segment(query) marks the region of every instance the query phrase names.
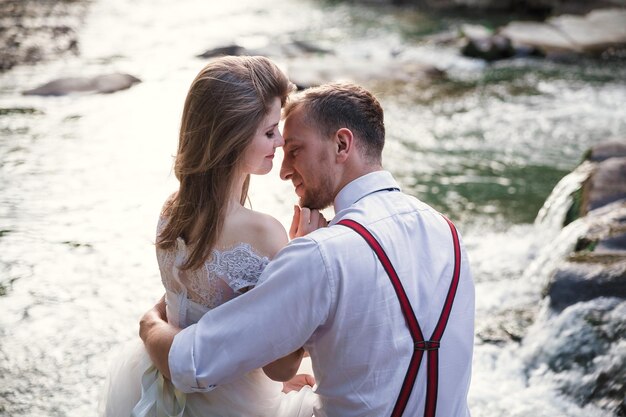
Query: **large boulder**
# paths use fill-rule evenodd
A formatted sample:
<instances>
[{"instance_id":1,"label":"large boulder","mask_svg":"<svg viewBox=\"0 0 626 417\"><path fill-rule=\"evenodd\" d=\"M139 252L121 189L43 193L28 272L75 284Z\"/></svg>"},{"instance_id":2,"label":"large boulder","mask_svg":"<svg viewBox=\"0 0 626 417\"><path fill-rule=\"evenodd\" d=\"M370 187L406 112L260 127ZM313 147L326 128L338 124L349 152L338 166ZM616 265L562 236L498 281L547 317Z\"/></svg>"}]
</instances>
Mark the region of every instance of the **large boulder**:
<instances>
[{"instance_id":1,"label":"large boulder","mask_svg":"<svg viewBox=\"0 0 626 417\"><path fill-rule=\"evenodd\" d=\"M583 214L618 200L626 199L626 157L615 157L604 160L598 163L594 171L589 178L583 185L582 193L583 203L582 207Z\"/></svg>"},{"instance_id":2,"label":"large boulder","mask_svg":"<svg viewBox=\"0 0 626 417\"><path fill-rule=\"evenodd\" d=\"M347 81L362 84L369 88L382 84L398 82L407 83L416 83L425 82L445 77L445 72L431 65L413 61L396 59L391 54L386 58L355 57L349 59L329 54L319 57L302 58L289 64L287 73L292 82L300 89L311 87L330 82Z\"/></svg>"},{"instance_id":3,"label":"large boulder","mask_svg":"<svg viewBox=\"0 0 626 417\"><path fill-rule=\"evenodd\" d=\"M566 53L598 55L610 50L626 48L626 9L615 9L607 9L595 10L584 16L564 15L552 18L544 22L521 22L515 21L500 29L499 34L512 40L514 46L522 46L535 48L542 51L547 55L556 55Z\"/></svg>"},{"instance_id":4,"label":"large boulder","mask_svg":"<svg viewBox=\"0 0 626 417\"><path fill-rule=\"evenodd\" d=\"M38 87L33 89L24 91L23 95L56 96L60 96L75 93L111 93L129 88L135 84L141 82L141 80L129 74L117 73L90 77L72 77L56 79Z\"/></svg>"},{"instance_id":5,"label":"large boulder","mask_svg":"<svg viewBox=\"0 0 626 417\"><path fill-rule=\"evenodd\" d=\"M619 157L626 157L626 140L618 141L620 140L613 140L611 141L603 142L595 146L590 149L584 159L594 162L600 162L610 158Z\"/></svg>"},{"instance_id":6,"label":"large boulder","mask_svg":"<svg viewBox=\"0 0 626 417\"><path fill-rule=\"evenodd\" d=\"M626 298L626 197L620 200L596 209L576 221L585 224L584 233L578 237L574 250L559 265L551 278L545 293L550 297L550 306L555 310L559 311L568 306L578 302L590 300L599 297L606 296Z\"/></svg>"},{"instance_id":7,"label":"large boulder","mask_svg":"<svg viewBox=\"0 0 626 417\"><path fill-rule=\"evenodd\" d=\"M550 298L550 307L556 311L560 311L569 306L577 303L592 300L599 297L617 297L626 299L626 251L620 255L594 255L588 254L579 256L563 263L556 271L547 290L547 294ZM626 233L620 236L626 237Z\"/></svg>"},{"instance_id":8,"label":"large boulder","mask_svg":"<svg viewBox=\"0 0 626 417\"><path fill-rule=\"evenodd\" d=\"M567 213L564 223L566 225L595 209L619 200L626 198L626 141L608 141L595 146L586 153L585 161L579 168L586 167L583 171L584 177L579 188L572 193L572 204Z\"/></svg>"}]
</instances>

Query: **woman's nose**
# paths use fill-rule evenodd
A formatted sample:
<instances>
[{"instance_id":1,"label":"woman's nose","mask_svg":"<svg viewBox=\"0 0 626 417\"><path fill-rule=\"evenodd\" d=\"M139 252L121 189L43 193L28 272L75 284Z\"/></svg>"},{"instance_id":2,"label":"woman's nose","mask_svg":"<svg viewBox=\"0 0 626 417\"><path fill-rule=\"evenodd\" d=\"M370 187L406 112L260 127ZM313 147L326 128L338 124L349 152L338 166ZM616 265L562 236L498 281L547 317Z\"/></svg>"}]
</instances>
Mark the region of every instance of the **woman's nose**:
<instances>
[{"instance_id":1,"label":"woman's nose","mask_svg":"<svg viewBox=\"0 0 626 417\"><path fill-rule=\"evenodd\" d=\"M281 147L284 146L285 141L280 131L281 130L278 130L278 134L276 138L275 139L275 148Z\"/></svg>"}]
</instances>

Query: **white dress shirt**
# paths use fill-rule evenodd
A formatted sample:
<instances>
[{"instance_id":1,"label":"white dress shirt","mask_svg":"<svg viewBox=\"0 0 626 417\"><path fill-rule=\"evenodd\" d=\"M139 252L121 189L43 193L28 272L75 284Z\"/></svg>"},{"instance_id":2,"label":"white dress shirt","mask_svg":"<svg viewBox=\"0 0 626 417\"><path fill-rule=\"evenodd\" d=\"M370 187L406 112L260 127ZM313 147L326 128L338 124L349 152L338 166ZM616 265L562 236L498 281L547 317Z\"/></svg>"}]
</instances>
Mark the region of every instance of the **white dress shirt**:
<instances>
[{"instance_id":1,"label":"white dress shirt","mask_svg":"<svg viewBox=\"0 0 626 417\"><path fill-rule=\"evenodd\" d=\"M314 415L338 417L362 416L381 417L390 415L401 387L413 350L413 343L392 285L380 262L364 240L354 231L335 223L344 218L358 221L370 230L385 250L399 275L425 337L429 338L439 317L452 277L454 262L453 243L449 227L441 215L424 203L401 192L390 172L378 171L358 178L343 188L334 201L336 215L329 226L292 241L270 262L253 290L209 312L196 324L185 329L176 336L168 357L173 383L184 392L205 391L216 385L232 381L238 376L288 354L303 346L310 352L321 405ZM474 325L474 288L466 254L463 249L460 282L439 352L439 376L437 417L468 417L467 394L470 383ZM423 415L426 390L426 358L425 354L404 415Z\"/></svg>"}]
</instances>

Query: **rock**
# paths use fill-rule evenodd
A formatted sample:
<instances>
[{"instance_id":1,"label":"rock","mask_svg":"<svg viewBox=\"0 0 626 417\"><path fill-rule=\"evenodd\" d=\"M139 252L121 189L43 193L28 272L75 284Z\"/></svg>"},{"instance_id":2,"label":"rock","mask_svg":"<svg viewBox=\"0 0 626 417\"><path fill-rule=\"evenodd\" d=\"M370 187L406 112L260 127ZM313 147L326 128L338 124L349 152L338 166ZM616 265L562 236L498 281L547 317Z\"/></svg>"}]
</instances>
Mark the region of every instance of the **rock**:
<instances>
[{"instance_id":1,"label":"rock","mask_svg":"<svg viewBox=\"0 0 626 417\"><path fill-rule=\"evenodd\" d=\"M461 35L468 39L480 39L487 38L493 35L493 31L484 26L480 25L468 24L461 24L460 31Z\"/></svg>"},{"instance_id":2,"label":"rock","mask_svg":"<svg viewBox=\"0 0 626 417\"><path fill-rule=\"evenodd\" d=\"M558 268L548 288L547 294L550 298L550 307L556 311L561 311L565 308L576 303L590 300L600 297L615 297L626 298L626 256L613 258L614 262L607 262L606 258L601 262L566 262ZM586 259L590 261L595 257L590 256Z\"/></svg>"},{"instance_id":3,"label":"rock","mask_svg":"<svg viewBox=\"0 0 626 417\"><path fill-rule=\"evenodd\" d=\"M543 51L547 56L565 53L586 54L598 55L614 48L626 48L626 9L603 9L595 10L584 16L564 15L552 18L545 22L513 22L500 29L498 33L510 39L515 47L520 46L533 47Z\"/></svg>"},{"instance_id":4,"label":"rock","mask_svg":"<svg viewBox=\"0 0 626 417\"><path fill-rule=\"evenodd\" d=\"M476 330L476 336L481 342L490 344L503 345L512 342L520 342L526 334L528 327L532 324L536 317L537 313L537 304L525 306L490 314L490 319L483 322L477 319Z\"/></svg>"},{"instance_id":5,"label":"rock","mask_svg":"<svg viewBox=\"0 0 626 417\"><path fill-rule=\"evenodd\" d=\"M309 42L300 40L294 40L291 44L302 52L310 54L326 54L333 53L332 50L321 47Z\"/></svg>"},{"instance_id":6,"label":"rock","mask_svg":"<svg viewBox=\"0 0 626 417\"><path fill-rule=\"evenodd\" d=\"M601 143L591 148L587 154L586 153L585 159L595 162L600 162L613 157L626 157L626 140L620 141L614 140L616 141L609 141Z\"/></svg>"},{"instance_id":7,"label":"rock","mask_svg":"<svg viewBox=\"0 0 626 417\"><path fill-rule=\"evenodd\" d=\"M468 38L467 43L463 46L461 51L463 55L470 57L483 59L487 61L492 61L509 58L515 56L515 51L510 40L503 36L499 35L495 35L484 38Z\"/></svg>"},{"instance_id":8,"label":"rock","mask_svg":"<svg viewBox=\"0 0 626 417\"><path fill-rule=\"evenodd\" d=\"M213 48L206 51L201 54L197 55L198 58L213 58L221 56L235 56L246 55L246 48L236 44L232 44L230 45Z\"/></svg>"},{"instance_id":9,"label":"rock","mask_svg":"<svg viewBox=\"0 0 626 417\"><path fill-rule=\"evenodd\" d=\"M586 223L587 226L583 235L578 238L574 251L557 268L552 276L545 292L550 298L550 305L555 311L560 311L569 306L578 302L586 301L605 296L626 298L626 198L590 212L587 216L576 221Z\"/></svg>"},{"instance_id":10,"label":"rock","mask_svg":"<svg viewBox=\"0 0 626 417\"><path fill-rule=\"evenodd\" d=\"M396 82L419 82L444 77L446 72L431 65L410 61L394 60L390 54L388 59L377 59L359 58L345 59L332 54L308 59L304 58L290 64L287 71L290 79L298 88L302 89L330 82L347 81L362 84L370 88L379 83Z\"/></svg>"},{"instance_id":11,"label":"rock","mask_svg":"<svg viewBox=\"0 0 626 417\"><path fill-rule=\"evenodd\" d=\"M213 58L228 55L236 56L245 55L260 55L274 58L281 57L300 57L304 55L321 55L332 54L333 51L303 40L292 40L284 43L276 42L269 42L264 46L251 49L245 47L237 44L233 44L210 49L197 56L199 58Z\"/></svg>"},{"instance_id":12,"label":"rock","mask_svg":"<svg viewBox=\"0 0 626 417\"><path fill-rule=\"evenodd\" d=\"M23 92L24 95L55 96L60 96L75 93L111 93L129 88L135 84L141 82L141 80L129 74L115 73L86 78L87 77L73 77L54 80L34 89L28 90Z\"/></svg>"},{"instance_id":13,"label":"rock","mask_svg":"<svg viewBox=\"0 0 626 417\"><path fill-rule=\"evenodd\" d=\"M582 184L582 215L590 211L621 199L626 199L626 157L615 157L606 159L598 163L588 179Z\"/></svg>"},{"instance_id":14,"label":"rock","mask_svg":"<svg viewBox=\"0 0 626 417\"><path fill-rule=\"evenodd\" d=\"M570 39L558 29L548 24L537 22L512 22L497 32L501 35L510 39L515 46L522 46L533 47L543 51L547 54L556 52L573 51L577 51L576 45L572 43Z\"/></svg>"},{"instance_id":15,"label":"rock","mask_svg":"<svg viewBox=\"0 0 626 417\"><path fill-rule=\"evenodd\" d=\"M595 10L583 17L570 15L563 15L550 19L549 23L566 35L577 48L583 52L599 54L612 47L621 47L626 46L626 10L618 9L605 9L601 10Z\"/></svg>"}]
</instances>

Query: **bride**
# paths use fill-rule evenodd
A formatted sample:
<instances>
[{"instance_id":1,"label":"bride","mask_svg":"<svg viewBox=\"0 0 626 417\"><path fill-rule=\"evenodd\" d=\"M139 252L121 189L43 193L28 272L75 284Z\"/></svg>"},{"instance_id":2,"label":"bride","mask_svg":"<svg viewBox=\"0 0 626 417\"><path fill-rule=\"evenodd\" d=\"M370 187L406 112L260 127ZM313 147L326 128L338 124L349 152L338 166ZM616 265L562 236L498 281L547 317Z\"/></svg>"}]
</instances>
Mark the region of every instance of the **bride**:
<instances>
[{"instance_id":1,"label":"bride","mask_svg":"<svg viewBox=\"0 0 626 417\"><path fill-rule=\"evenodd\" d=\"M259 276L269 261L287 242L285 230L275 218L244 208L251 174L263 175L271 171L275 151L284 141L278 129L281 110L292 87L285 75L268 59L261 57L222 57L208 64L194 79L185 102L174 169L180 183L179 190L165 202L157 227L156 252L165 293L167 321L181 328L197 322L205 312L253 288ZM138 338L137 343L129 346L113 364L100 404L100 415L109 417L130 416L243 416L310 417L316 399L310 387L312 376L298 376L288 384L272 381L289 379L293 374L293 365L303 357L302 349L261 369L254 370L235 381L204 393L182 394L156 370ZM284 394L288 386L303 386Z\"/></svg>"}]
</instances>

